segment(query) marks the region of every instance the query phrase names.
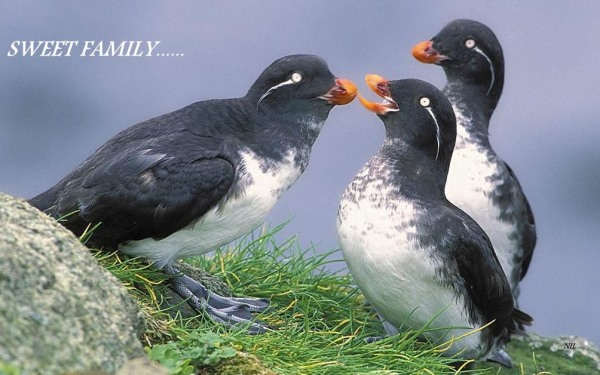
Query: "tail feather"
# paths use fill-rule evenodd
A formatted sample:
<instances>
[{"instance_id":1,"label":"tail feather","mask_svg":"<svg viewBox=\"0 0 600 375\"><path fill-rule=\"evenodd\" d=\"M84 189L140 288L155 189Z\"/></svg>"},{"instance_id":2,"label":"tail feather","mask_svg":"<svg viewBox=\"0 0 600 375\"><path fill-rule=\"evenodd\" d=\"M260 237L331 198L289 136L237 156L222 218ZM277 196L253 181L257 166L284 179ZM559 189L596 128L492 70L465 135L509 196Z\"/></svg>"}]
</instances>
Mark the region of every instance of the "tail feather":
<instances>
[{"instance_id":1,"label":"tail feather","mask_svg":"<svg viewBox=\"0 0 600 375\"><path fill-rule=\"evenodd\" d=\"M533 323L534 319L528 314L516 308L513 311L512 317L514 322L518 325L525 326L529 326Z\"/></svg>"},{"instance_id":2,"label":"tail feather","mask_svg":"<svg viewBox=\"0 0 600 375\"><path fill-rule=\"evenodd\" d=\"M509 328L509 336L513 334L523 334L525 331L525 326L531 326L534 320L530 315L514 307L511 318L513 323L511 328Z\"/></svg>"},{"instance_id":3,"label":"tail feather","mask_svg":"<svg viewBox=\"0 0 600 375\"><path fill-rule=\"evenodd\" d=\"M30 199L28 203L51 216L55 216L56 212L56 208L58 192L58 188L56 186Z\"/></svg>"}]
</instances>

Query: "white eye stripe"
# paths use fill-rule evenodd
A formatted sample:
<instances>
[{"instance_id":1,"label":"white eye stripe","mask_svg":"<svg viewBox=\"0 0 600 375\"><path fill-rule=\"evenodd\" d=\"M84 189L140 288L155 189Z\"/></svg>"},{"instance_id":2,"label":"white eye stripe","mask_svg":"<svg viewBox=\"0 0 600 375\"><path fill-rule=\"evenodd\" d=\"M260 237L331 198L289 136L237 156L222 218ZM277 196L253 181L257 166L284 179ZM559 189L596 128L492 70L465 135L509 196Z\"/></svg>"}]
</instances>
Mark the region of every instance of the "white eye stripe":
<instances>
[{"instance_id":1,"label":"white eye stripe","mask_svg":"<svg viewBox=\"0 0 600 375\"><path fill-rule=\"evenodd\" d=\"M419 101L420 105L423 107L429 107L431 103L429 98L427 97L421 97Z\"/></svg>"},{"instance_id":2,"label":"white eye stripe","mask_svg":"<svg viewBox=\"0 0 600 375\"><path fill-rule=\"evenodd\" d=\"M486 95L490 95L489 94L495 82L495 72L492 61L491 60L482 50L477 47L476 46L473 50L482 55L487 61L488 62L491 74L491 78L489 86Z\"/></svg>"},{"instance_id":3,"label":"white eye stripe","mask_svg":"<svg viewBox=\"0 0 600 375\"><path fill-rule=\"evenodd\" d=\"M475 47L476 44L474 40L472 39L468 39L465 41L465 45L466 47L471 49L471 48Z\"/></svg>"},{"instance_id":4,"label":"white eye stripe","mask_svg":"<svg viewBox=\"0 0 600 375\"><path fill-rule=\"evenodd\" d=\"M430 106L425 108L426 109L433 120L436 128L436 133L437 149L435 159L436 160L438 159L440 147L441 139L440 129L438 123L438 122Z\"/></svg>"},{"instance_id":5,"label":"white eye stripe","mask_svg":"<svg viewBox=\"0 0 600 375\"><path fill-rule=\"evenodd\" d=\"M294 84L297 83L292 80L292 79L288 79L290 80L285 81L273 86L266 91L259 99L257 103L257 107L262 101L262 100L272 93L275 90L283 86L290 85L290 84Z\"/></svg>"},{"instance_id":6,"label":"white eye stripe","mask_svg":"<svg viewBox=\"0 0 600 375\"><path fill-rule=\"evenodd\" d=\"M298 72L294 72L289 79L285 81L273 86L266 91L259 99L257 103L257 108L260 103L261 103L263 99L270 95L273 91L283 86L299 83L303 78L302 74Z\"/></svg>"}]
</instances>

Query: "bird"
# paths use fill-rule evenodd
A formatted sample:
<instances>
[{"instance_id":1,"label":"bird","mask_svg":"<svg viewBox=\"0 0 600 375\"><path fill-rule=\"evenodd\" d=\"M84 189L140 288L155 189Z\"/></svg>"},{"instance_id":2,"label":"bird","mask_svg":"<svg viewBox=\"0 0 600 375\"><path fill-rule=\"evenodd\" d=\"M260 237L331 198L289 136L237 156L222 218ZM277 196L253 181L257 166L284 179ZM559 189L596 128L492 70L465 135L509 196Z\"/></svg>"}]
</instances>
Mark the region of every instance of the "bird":
<instances>
[{"instance_id":1,"label":"bird","mask_svg":"<svg viewBox=\"0 0 600 375\"><path fill-rule=\"evenodd\" d=\"M446 187L447 197L479 223L489 236L511 287L514 299L518 303L521 281L527 274L537 240L536 227L533 211L513 170L492 148L488 131L491 118L500 98L504 82L504 59L501 45L492 30L484 24L473 20L459 19L449 23L432 39L416 44L411 52L419 62L440 65L447 76L447 83L443 91L450 100L457 118L457 136Z\"/></svg>"},{"instance_id":2,"label":"bird","mask_svg":"<svg viewBox=\"0 0 600 375\"><path fill-rule=\"evenodd\" d=\"M146 258L155 266L171 276L170 287L187 301L197 312L205 312L213 321L229 326L245 324L251 334L263 333L271 328L253 318L253 313L264 311L270 302L263 298L225 297L208 290L202 283L180 272L174 262L180 259L203 254L239 238L261 225L282 194L292 186L308 166L311 150L332 108L352 101L358 92L352 81L334 76L323 58L314 55L298 54L279 58L265 69L243 97L199 101L169 113L138 123L116 134L74 170L52 187L29 201L32 205L56 218L71 214L63 224L76 234L81 234L90 223L101 223L87 244L98 248L115 249L127 255Z\"/></svg>"},{"instance_id":3,"label":"bird","mask_svg":"<svg viewBox=\"0 0 600 375\"><path fill-rule=\"evenodd\" d=\"M514 307L509 284L486 234L474 220L446 199L444 190L456 135L455 117L449 101L441 91L427 82L415 79L389 81L377 74L368 74L365 79L370 89L383 99L381 103L372 102L359 95L360 102L383 121L386 135L382 146L357 174L344 191L338 207L337 224L338 239L350 273L367 300L383 321L387 334L392 335L404 327L419 330L426 327L422 334L429 340L436 343L456 340L444 354L494 360L510 367L510 356L500 348L517 324L530 324L533 318ZM486 327L469 335L468 331Z\"/></svg>"}]
</instances>

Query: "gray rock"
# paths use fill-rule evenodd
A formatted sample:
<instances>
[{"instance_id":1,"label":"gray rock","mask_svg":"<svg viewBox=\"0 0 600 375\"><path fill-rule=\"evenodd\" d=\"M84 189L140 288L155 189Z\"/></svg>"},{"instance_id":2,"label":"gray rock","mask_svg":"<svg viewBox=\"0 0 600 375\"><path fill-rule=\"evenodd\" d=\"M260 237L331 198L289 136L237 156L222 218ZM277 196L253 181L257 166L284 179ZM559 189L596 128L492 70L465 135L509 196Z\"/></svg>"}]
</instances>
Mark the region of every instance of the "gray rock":
<instances>
[{"instance_id":1,"label":"gray rock","mask_svg":"<svg viewBox=\"0 0 600 375\"><path fill-rule=\"evenodd\" d=\"M168 371L162 366L152 361L146 357L141 357L129 361L118 371L116 375L168 375Z\"/></svg>"},{"instance_id":2,"label":"gray rock","mask_svg":"<svg viewBox=\"0 0 600 375\"><path fill-rule=\"evenodd\" d=\"M578 336L568 335L570 336L560 336L550 347L550 351L555 352L561 352L570 358L574 358L577 353L594 361L596 365L597 370L600 370L600 350L590 341L585 338Z\"/></svg>"},{"instance_id":3,"label":"gray rock","mask_svg":"<svg viewBox=\"0 0 600 375\"><path fill-rule=\"evenodd\" d=\"M509 354L518 353L520 357L530 357L534 352L540 365L546 371L553 374L583 374L587 375L596 374L600 374L600 350L596 345L585 338L578 336L561 336L552 338L548 337L544 337L528 331L526 335L517 335L512 337L512 341L509 345ZM524 343L529 350L525 351L519 347L518 342ZM552 359L552 365L548 365L549 359ZM516 351L511 352L511 348Z\"/></svg>"},{"instance_id":4,"label":"gray rock","mask_svg":"<svg viewBox=\"0 0 600 375\"><path fill-rule=\"evenodd\" d=\"M46 375L92 371L100 371L113 374L129 359L145 355L142 346L138 339L144 328L143 317L123 286L108 272L100 267L87 248L82 245L75 236L54 220L22 201L0 193L0 362L14 364L22 370L22 374L42 374Z\"/></svg>"}]
</instances>

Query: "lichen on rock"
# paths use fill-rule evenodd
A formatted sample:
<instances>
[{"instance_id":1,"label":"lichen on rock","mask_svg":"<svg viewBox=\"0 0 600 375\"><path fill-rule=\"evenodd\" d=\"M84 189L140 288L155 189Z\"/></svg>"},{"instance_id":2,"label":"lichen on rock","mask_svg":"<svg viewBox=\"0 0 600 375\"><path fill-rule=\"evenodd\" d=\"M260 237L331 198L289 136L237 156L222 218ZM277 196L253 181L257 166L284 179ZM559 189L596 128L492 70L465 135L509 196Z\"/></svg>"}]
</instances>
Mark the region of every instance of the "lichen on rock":
<instances>
[{"instance_id":1,"label":"lichen on rock","mask_svg":"<svg viewBox=\"0 0 600 375\"><path fill-rule=\"evenodd\" d=\"M150 361L147 357L140 357L129 361L122 367L118 371L116 375L168 375L168 371L163 367L154 362Z\"/></svg>"},{"instance_id":2,"label":"lichen on rock","mask_svg":"<svg viewBox=\"0 0 600 375\"><path fill-rule=\"evenodd\" d=\"M82 371L102 371L112 374L129 359L145 355L138 338L143 331L143 320L137 306L117 279L99 265L90 253L73 234L49 217L31 206L26 202L0 193L0 361L14 365L22 370L21 374L41 374L48 375Z\"/></svg>"}]
</instances>

